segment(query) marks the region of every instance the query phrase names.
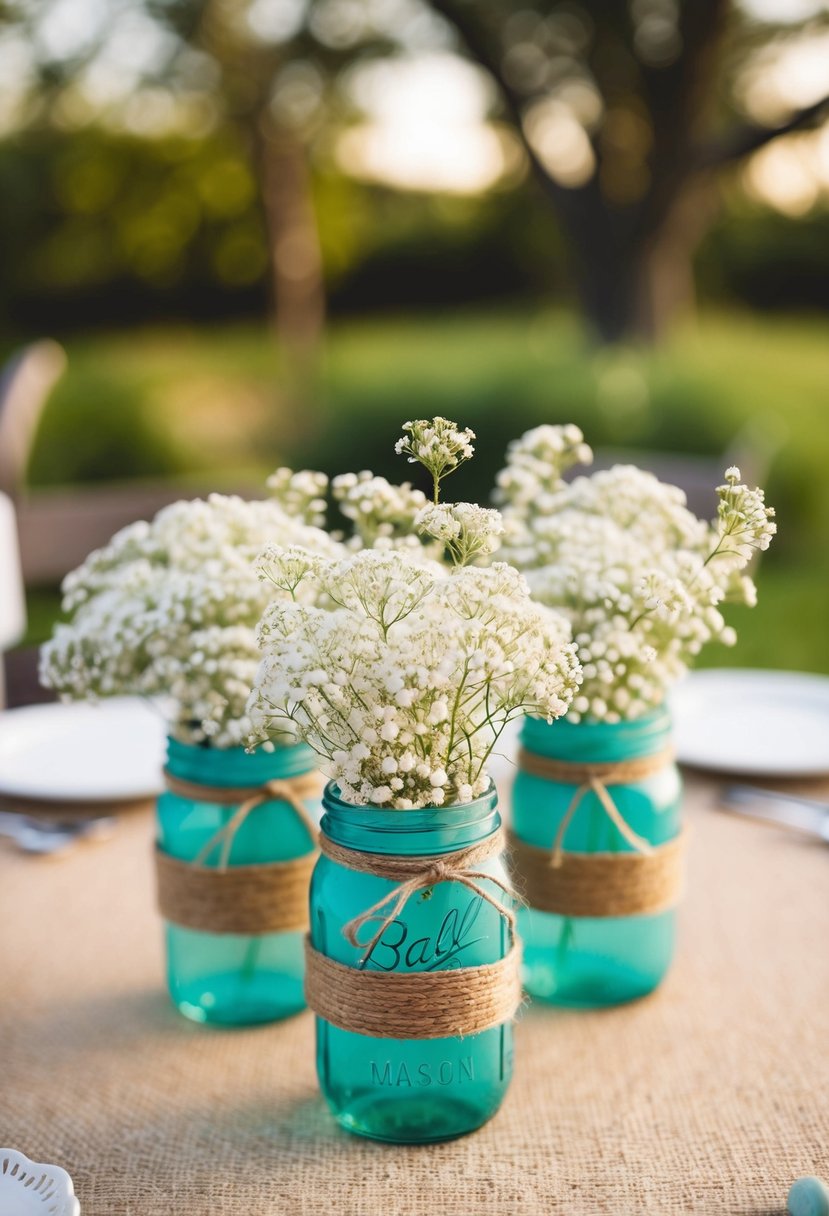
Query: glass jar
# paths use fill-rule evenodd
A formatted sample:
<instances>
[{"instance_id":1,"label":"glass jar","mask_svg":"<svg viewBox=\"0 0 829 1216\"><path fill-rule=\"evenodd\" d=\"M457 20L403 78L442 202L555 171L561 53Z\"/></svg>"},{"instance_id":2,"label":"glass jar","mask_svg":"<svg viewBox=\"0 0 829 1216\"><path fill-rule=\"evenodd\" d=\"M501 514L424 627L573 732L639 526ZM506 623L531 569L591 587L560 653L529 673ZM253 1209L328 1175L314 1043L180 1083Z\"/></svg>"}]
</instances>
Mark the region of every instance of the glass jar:
<instances>
[{"instance_id":1,"label":"glass jar","mask_svg":"<svg viewBox=\"0 0 829 1216\"><path fill-rule=\"evenodd\" d=\"M271 933L254 936L208 932L165 922L168 985L172 1000L182 1014L195 1021L238 1025L278 1020L304 1008L303 982L304 972L303 931ZM305 744L248 754L243 748L219 749L187 745L169 738L167 768L172 777L198 785L257 789L268 781L300 777L316 768L313 753ZM257 805L235 831L227 861L229 867L290 860L307 854L316 846L293 808L284 801L272 800ZM208 843L227 825L240 804L223 805L187 798L167 790L157 799L158 846L171 856L185 862L194 862ZM208 868L218 866L218 848L200 862ZM313 821L319 817L319 799L305 803Z\"/></svg>"},{"instance_id":2,"label":"glass jar","mask_svg":"<svg viewBox=\"0 0 829 1216\"><path fill-rule=\"evenodd\" d=\"M351 1132L375 1139L401 1143L426 1143L454 1138L481 1126L498 1110L512 1075L513 1038L511 1021L463 1038L407 1039L376 1038L344 1030L317 1017L317 1067L322 1092L340 1124ZM431 972L498 962L508 953L511 943L508 923L496 908L459 882L446 881L415 893L383 933L368 957L345 938L342 928L396 888L396 881L344 867L321 854L311 885L311 940L318 952L349 967L392 972ZM336 787L328 786L323 798L322 831L336 844L366 853L414 857L439 855L477 844L499 830L500 821L495 790L466 805L410 811L392 810L347 804L338 797ZM508 880L500 853L478 864L474 868L506 884ZM480 884L499 901L506 898L498 886L483 879Z\"/></svg>"},{"instance_id":3,"label":"glass jar","mask_svg":"<svg viewBox=\"0 0 829 1216\"><path fill-rule=\"evenodd\" d=\"M528 907L519 913L519 924L524 943L524 975L526 988L536 999L562 1005L590 1008L611 1005L635 999L652 991L662 980L672 960L675 938L675 909L632 916L581 917L559 915ZM668 748L671 726L668 710L661 708L644 718L617 724L526 719L521 736L524 749L538 756L583 766L617 763L655 755ZM663 845L679 836L681 825L681 779L676 765L670 761L642 779L606 786L613 803L631 830L652 845ZM513 789L513 831L520 840L544 850L551 850L559 828L580 784L550 779L519 770ZM596 793L588 788L575 809L562 841L564 851L591 854L635 851L609 817Z\"/></svg>"}]
</instances>

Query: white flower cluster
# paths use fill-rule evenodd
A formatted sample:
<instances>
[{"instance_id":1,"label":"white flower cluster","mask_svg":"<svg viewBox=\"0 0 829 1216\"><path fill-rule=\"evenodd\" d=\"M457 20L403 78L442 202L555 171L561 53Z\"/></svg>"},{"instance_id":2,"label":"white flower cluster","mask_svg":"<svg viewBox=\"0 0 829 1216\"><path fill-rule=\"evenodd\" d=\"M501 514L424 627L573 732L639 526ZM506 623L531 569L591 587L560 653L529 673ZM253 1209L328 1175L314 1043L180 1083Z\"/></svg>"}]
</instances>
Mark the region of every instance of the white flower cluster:
<instances>
[{"instance_id":1,"label":"white flower cluster","mask_svg":"<svg viewBox=\"0 0 829 1216\"><path fill-rule=\"evenodd\" d=\"M73 700L127 694L162 698L169 708L171 733L184 743L208 742L219 749L242 745L251 730L244 711L259 659L254 628L277 590L257 577L253 560L268 542L276 540L334 558L344 551L323 532L287 515L275 501L247 502L239 498L213 495L206 501L177 502L161 511L151 523L141 522L125 528L65 579L63 608L72 621L58 626L41 654L41 681Z\"/></svg>"},{"instance_id":2,"label":"white flower cluster","mask_svg":"<svg viewBox=\"0 0 829 1216\"><path fill-rule=\"evenodd\" d=\"M326 512L326 494L328 486L328 479L326 475L317 471L306 470L294 471L289 468L281 467L268 478L266 484L272 499L282 508L286 515L299 520L309 525L322 528L325 524Z\"/></svg>"},{"instance_id":3,"label":"white flower cluster","mask_svg":"<svg viewBox=\"0 0 829 1216\"><path fill-rule=\"evenodd\" d=\"M508 465L497 475L496 501L510 504L514 511L546 513L550 498L560 487L563 475L568 469L577 464L591 464L593 457L592 449L585 443L581 430L572 423L565 426L541 425L528 431L508 446L507 455Z\"/></svg>"},{"instance_id":4,"label":"white flower cluster","mask_svg":"<svg viewBox=\"0 0 829 1216\"><path fill-rule=\"evenodd\" d=\"M406 482L397 486L367 470L358 474L348 473L335 477L332 482L332 492L342 514L354 524L356 546L369 547L395 546L401 544L418 544L415 534L417 517L427 502L426 495Z\"/></svg>"},{"instance_id":5,"label":"white flower cluster","mask_svg":"<svg viewBox=\"0 0 829 1216\"><path fill-rule=\"evenodd\" d=\"M504 523L500 512L470 503L461 502L452 504L429 505L420 512L416 520L417 529L425 535L441 542L454 565L465 565L478 558L490 556L499 548L504 530Z\"/></svg>"},{"instance_id":6,"label":"white flower cluster","mask_svg":"<svg viewBox=\"0 0 829 1216\"><path fill-rule=\"evenodd\" d=\"M471 442L477 436L468 428L460 429L457 424L440 416L428 420L407 421L403 427L404 434L395 445L395 452L407 455L410 463L421 463L433 477L434 503L438 502L438 490L440 481L473 456L474 450Z\"/></svg>"},{"instance_id":7,"label":"white flower cluster","mask_svg":"<svg viewBox=\"0 0 829 1216\"><path fill-rule=\"evenodd\" d=\"M740 484L739 469L729 469L719 490L718 519L707 525L687 510L683 492L634 467L622 465L565 483L561 471L591 457L577 427L541 427L510 446L508 467L497 480L508 533L503 554L525 573L534 597L568 616L583 667L584 681L569 716L611 722L640 717L663 701L668 687L682 675L705 644L713 639L732 645L737 636L725 621L720 606L727 602L755 603L754 583L743 571L756 550L766 549L777 527L761 492Z\"/></svg>"},{"instance_id":8,"label":"white flower cluster","mask_svg":"<svg viewBox=\"0 0 829 1216\"><path fill-rule=\"evenodd\" d=\"M342 560L306 559L301 579L297 554L270 553L262 566L277 588L290 588L296 599L273 601L258 631L264 656L248 706L254 740L278 737L285 728L310 744L322 758L321 766L349 802L405 809L466 802L488 789L487 760L504 726L511 718L529 713L551 719L565 712L578 685L579 669L565 620L531 599L525 580L504 564L448 571L442 566L404 551L363 550ZM298 592L310 583L312 604L300 604ZM321 607L327 596L333 608Z\"/></svg>"},{"instance_id":9,"label":"white flower cluster","mask_svg":"<svg viewBox=\"0 0 829 1216\"><path fill-rule=\"evenodd\" d=\"M763 493L759 489L751 490L741 482L741 474L738 467L732 466L725 471L725 483L718 487L718 517L715 529L717 536L717 544L709 559L716 557L720 559L729 557L744 566L758 549L762 551L767 549L776 530L773 509L766 507Z\"/></svg>"}]
</instances>

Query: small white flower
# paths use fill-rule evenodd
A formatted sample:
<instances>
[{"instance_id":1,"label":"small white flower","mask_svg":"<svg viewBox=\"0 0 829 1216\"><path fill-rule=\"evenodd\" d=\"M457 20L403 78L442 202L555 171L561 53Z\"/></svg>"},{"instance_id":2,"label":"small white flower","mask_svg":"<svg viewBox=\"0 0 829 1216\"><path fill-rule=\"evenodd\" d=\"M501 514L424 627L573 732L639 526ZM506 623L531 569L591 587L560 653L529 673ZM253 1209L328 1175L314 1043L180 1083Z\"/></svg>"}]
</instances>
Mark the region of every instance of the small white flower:
<instances>
[{"instance_id":1,"label":"small white flower","mask_svg":"<svg viewBox=\"0 0 829 1216\"><path fill-rule=\"evenodd\" d=\"M415 522L418 514L426 504L426 498L422 491L415 489L408 483L394 485L368 471L358 474L343 474L332 480L332 491L343 515L353 523L359 544L366 548L385 543L397 546L415 540Z\"/></svg>"},{"instance_id":2,"label":"small white flower","mask_svg":"<svg viewBox=\"0 0 829 1216\"><path fill-rule=\"evenodd\" d=\"M718 518L709 526L687 510L683 492L634 467L622 465L564 482L566 469L591 457L577 427L538 427L510 445L507 468L498 475L496 497L503 505L505 532L504 557L525 572L534 598L562 612L570 621L583 664L583 684L570 709L572 718L589 717L609 721L638 718L664 701L667 691L710 640L732 644L736 636L720 611L728 602L756 603L756 591L744 568L756 552L767 548L776 530L773 511L765 506L763 493L741 484L738 468L730 467L718 491Z\"/></svg>"},{"instance_id":3,"label":"small white flower","mask_svg":"<svg viewBox=\"0 0 829 1216\"><path fill-rule=\"evenodd\" d=\"M338 560L321 557L301 583L309 602L283 597L271 605L259 634L264 655L249 703L249 715L256 738L268 737L288 728L322 755L321 767L338 784L345 800L405 809L452 804L477 798L489 787L486 762L506 722L525 711L552 719L564 713L581 677L564 618L531 601L528 585L514 569L499 563L486 568L468 566L452 571L407 550L391 552L368 549ZM298 685L306 690L301 701L286 694ZM324 589L327 607L313 594Z\"/></svg>"},{"instance_id":4,"label":"small white flower","mask_svg":"<svg viewBox=\"0 0 829 1216\"><path fill-rule=\"evenodd\" d=\"M295 472L288 468L279 468L269 477L266 483L272 497L288 516L296 518L306 524L323 528L325 520L325 497L328 485L328 479L323 473L306 470Z\"/></svg>"},{"instance_id":5,"label":"small white flower","mask_svg":"<svg viewBox=\"0 0 829 1216\"><path fill-rule=\"evenodd\" d=\"M435 503L437 501L437 489L441 480L450 474L462 463L472 457L474 450L471 441L475 439L475 434L468 428L461 430L456 423L438 416L430 420L424 419L405 423L403 428L404 434L396 443L395 450L398 454L407 454L410 463L420 463L428 470L433 479Z\"/></svg>"},{"instance_id":6,"label":"small white flower","mask_svg":"<svg viewBox=\"0 0 829 1216\"><path fill-rule=\"evenodd\" d=\"M273 487L292 500L294 509L290 514L276 501L253 502L214 494L206 501L177 502L163 509L153 521L129 525L64 579L64 609L71 621L59 625L41 653L41 679L69 700L124 694L160 698L170 709L170 733L185 743L209 742L215 748L241 747L252 729L245 707L260 659L256 625L264 615L261 631L266 635L271 627L267 612L272 601L291 594L308 603L308 592L301 585L317 554L330 558L345 551L322 531L304 522L325 485L323 475L279 470ZM286 554L281 581L258 577L254 559L270 543L269 558L259 566L264 576L281 553ZM307 696L301 681L285 679L284 695L300 700Z\"/></svg>"},{"instance_id":7,"label":"small white flower","mask_svg":"<svg viewBox=\"0 0 829 1216\"><path fill-rule=\"evenodd\" d=\"M418 530L444 544L454 564L465 565L477 558L489 556L498 549L504 530L504 523L500 512L473 504L460 502L455 504L435 505L426 507L417 515L416 524Z\"/></svg>"}]
</instances>

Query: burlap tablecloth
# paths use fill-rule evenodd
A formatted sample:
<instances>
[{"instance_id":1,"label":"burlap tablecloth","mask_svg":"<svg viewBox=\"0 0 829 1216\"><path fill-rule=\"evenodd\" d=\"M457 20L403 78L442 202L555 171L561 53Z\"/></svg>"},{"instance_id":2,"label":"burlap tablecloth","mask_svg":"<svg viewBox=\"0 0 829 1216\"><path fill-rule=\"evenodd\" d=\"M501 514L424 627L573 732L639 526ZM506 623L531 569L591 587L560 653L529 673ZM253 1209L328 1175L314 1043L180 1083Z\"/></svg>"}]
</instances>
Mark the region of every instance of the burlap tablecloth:
<instances>
[{"instance_id":1,"label":"burlap tablecloth","mask_svg":"<svg viewBox=\"0 0 829 1216\"><path fill-rule=\"evenodd\" d=\"M426 1148L397 1148L354 1139L333 1126L315 1085L312 1018L308 1013L280 1025L225 1031L191 1025L172 1010L163 991L160 931L152 905L150 815L126 816L113 840L77 848L66 859L32 859L0 849L0 1141L38 1160L63 1164L74 1177L84 1216L275 1216L318 1213L328 1216L502 1216L709 1213L782 1213L789 1184L801 1173L829 1174L829 851L792 836L710 810L713 787L696 781L688 791L688 813L692 828L690 884L675 967L659 993L633 1006L592 1013L530 1008L518 1026L516 1078L501 1114L479 1133L460 1141Z\"/></svg>"}]
</instances>

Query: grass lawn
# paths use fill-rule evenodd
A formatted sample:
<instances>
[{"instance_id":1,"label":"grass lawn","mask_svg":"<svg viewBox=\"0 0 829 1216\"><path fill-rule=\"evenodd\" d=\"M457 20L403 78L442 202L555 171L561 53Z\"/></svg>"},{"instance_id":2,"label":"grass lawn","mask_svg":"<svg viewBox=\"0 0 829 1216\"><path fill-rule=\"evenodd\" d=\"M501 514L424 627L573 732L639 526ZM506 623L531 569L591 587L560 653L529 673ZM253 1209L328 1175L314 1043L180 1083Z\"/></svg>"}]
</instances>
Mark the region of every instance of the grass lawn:
<instances>
[{"instance_id":1,"label":"grass lawn","mask_svg":"<svg viewBox=\"0 0 829 1216\"><path fill-rule=\"evenodd\" d=\"M138 477L166 477L225 485L241 478L259 478L280 462L334 472L368 467L397 479L406 474L391 450L403 419L440 413L472 426L479 434L478 456L452 482L453 495L485 499L509 438L542 421L577 421L594 445L720 456L738 435L750 448L772 452L767 498L777 509L781 535L760 571L760 605L734 613L741 639L734 651L710 650L705 660L829 671L829 344L823 319L710 314L685 328L658 352L595 352L570 314L514 310L346 321L333 325L315 370L302 378L288 371L266 327L252 324L218 328L172 327L67 340L69 370L47 406L29 474L33 486ZM54 595L32 596L31 636L43 636L54 613Z\"/></svg>"}]
</instances>

